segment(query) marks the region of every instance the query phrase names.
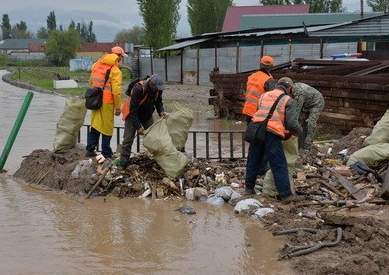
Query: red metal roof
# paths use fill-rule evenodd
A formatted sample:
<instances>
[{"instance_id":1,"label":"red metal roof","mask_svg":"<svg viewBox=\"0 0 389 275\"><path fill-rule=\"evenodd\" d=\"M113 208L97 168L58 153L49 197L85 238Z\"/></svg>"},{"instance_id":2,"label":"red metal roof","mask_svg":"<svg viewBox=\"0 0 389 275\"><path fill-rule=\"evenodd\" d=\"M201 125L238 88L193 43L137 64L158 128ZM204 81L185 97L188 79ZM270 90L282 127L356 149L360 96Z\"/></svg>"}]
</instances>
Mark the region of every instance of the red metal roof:
<instances>
[{"instance_id":1,"label":"red metal roof","mask_svg":"<svg viewBox=\"0 0 389 275\"><path fill-rule=\"evenodd\" d=\"M242 15L250 15L273 14L302 14L309 13L309 4L303 4L301 5L280 5L258 6L232 6L228 8L224 21L222 32L229 32L238 31L240 26L240 19Z\"/></svg>"},{"instance_id":2,"label":"red metal roof","mask_svg":"<svg viewBox=\"0 0 389 275\"><path fill-rule=\"evenodd\" d=\"M78 52L111 52L111 49L115 46L121 46L124 50L124 43L108 42L110 43L101 43L98 42L94 43L82 43Z\"/></svg>"},{"instance_id":3,"label":"red metal roof","mask_svg":"<svg viewBox=\"0 0 389 275\"><path fill-rule=\"evenodd\" d=\"M41 52L45 52L45 43L29 43L28 48L30 53L31 52L35 52L39 53Z\"/></svg>"}]
</instances>

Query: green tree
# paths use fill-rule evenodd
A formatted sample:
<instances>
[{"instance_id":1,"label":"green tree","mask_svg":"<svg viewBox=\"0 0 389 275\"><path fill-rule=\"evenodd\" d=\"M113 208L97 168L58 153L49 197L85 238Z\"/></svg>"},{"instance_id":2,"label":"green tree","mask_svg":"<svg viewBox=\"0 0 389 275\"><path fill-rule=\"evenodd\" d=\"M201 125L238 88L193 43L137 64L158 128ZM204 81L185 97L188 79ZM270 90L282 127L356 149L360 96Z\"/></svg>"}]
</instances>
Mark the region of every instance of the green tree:
<instances>
[{"instance_id":1,"label":"green tree","mask_svg":"<svg viewBox=\"0 0 389 275\"><path fill-rule=\"evenodd\" d=\"M47 39L48 37L48 32L46 28L42 26L37 32L37 38L42 39Z\"/></svg>"},{"instance_id":2,"label":"green tree","mask_svg":"<svg viewBox=\"0 0 389 275\"><path fill-rule=\"evenodd\" d=\"M48 16L47 19L47 28L49 32L57 29L56 19L55 12L53 11L51 11Z\"/></svg>"},{"instance_id":3,"label":"green tree","mask_svg":"<svg viewBox=\"0 0 389 275\"><path fill-rule=\"evenodd\" d=\"M329 13L342 12L343 9L342 4L342 0L260 0L260 2L264 5L284 5L303 4L305 3L310 5L310 12L313 13Z\"/></svg>"},{"instance_id":4,"label":"green tree","mask_svg":"<svg viewBox=\"0 0 389 275\"><path fill-rule=\"evenodd\" d=\"M90 21L89 23L87 35L87 42L96 42L96 36L94 32L93 31L93 21Z\"/></svg>"},{"instance_id":5,"label":"green tree","mask_svg":"<svg viewBox=\"0 0 389 275\"><path fill-rule=\"evenodd\" d=\"M232 5L233 0L216 0L212 1L206 0L188 0L188 6L187 4L189 22L191 27L192 33L194 35L205 33L221 31L223 24L226 11L228 7Z\"/></svg>"},{"instance_id":6,"label":"green tree","mask_svg":"<svg viewBox=\"0 0 389 275\"><path fill-rule=\"evenodd\" d=\"M84 23L81 24L80 37L82 42L86 42L88 38L88 29L86 24Z\"/></svg>"},{"instance_id":7,"label":"green tree","mask_svg":"<svg viewBox=\"0 0 389 275\"><path fill-rule=\"evenodd\" d=\"M76 30L76 25L74 21L75 20L71 20L71 21L68 27L69 30Z\"/></svg>"},{"instance_id":8,"label":"green tree","mask_svg":"<svg viewBox=\"0 0 389 275\"><path fill-rule=\"evenodd\" d=\"M176 28L180 17L178 11L181 0L137 0L140 12L143 19L143 23L145 31L145 43L149 46L155 48L160 48L169 45L175 39L176 33Z\"/></svg>"},{"instance_id":9,"label":"green tree","mask_svg":"<svg viewBox=\"0 0 389 275\"><path fill-rule=\"evenodd\" d=\"M32 34L27 30L27 25L25 21L19 21L21 22L16 24L12 27L11 32L11 36L12 38L21 39L28 38L32 38Z\"/></svg>"},{"instance_id":10,"label":"green tree","mask_svg":"<svg viewBox=\"0 0 389 275\"><path fill-rule=\"evenodd\" d=\"M76 30L80 35L81 32L81 23L77 23Z\"/></svg>"},{"instance_id":11,"label":"green tree","mask_svg":"<svg viewBox=\"0 0 389 275\"><path fill-rule=\"evenodd\" d=\"M368 4L370 8L371 7L374 12L383 12L388 13L389 11L389 0L368 0Z\"/></svg>"},{"instance_id":12,"label":"green tree","mask_svg":"<svg viewBox=\"0 0 389 275\"><path fill-rule=\"evenodd\" d=\"M135 26L130 29L126 30L123 30L117 33L115 37L115 42L121 42L132 43L136 45L140 45L144 44L144 40L145 32L143 27L137 26Z\"/></svg>"},{"instance_id":13,"label":"green tree","mask_svg":"<svg viewBox=\"0 0 389 275\"><path fill-rule=\"evenodd\" d=\"M80 38L78 32L74 30L69 30L61 32L61 31L54 30L50 32L46 47L46 54L51 64L58 66L64 66L68 65L69 60L76 56L76 52L80 46Z\"/></svg>"},{"instance_id":14,"label":"green tree","mask_svg":"<svg viewBox=\"0 0 389 275\"><path fill-rule=\"evenodd\" d=\"M3 39L7 39L11 38L11 27L10 20L8 14L3 14L2 19L1 29L2 31Z\"/></svg>"}]
</instances>

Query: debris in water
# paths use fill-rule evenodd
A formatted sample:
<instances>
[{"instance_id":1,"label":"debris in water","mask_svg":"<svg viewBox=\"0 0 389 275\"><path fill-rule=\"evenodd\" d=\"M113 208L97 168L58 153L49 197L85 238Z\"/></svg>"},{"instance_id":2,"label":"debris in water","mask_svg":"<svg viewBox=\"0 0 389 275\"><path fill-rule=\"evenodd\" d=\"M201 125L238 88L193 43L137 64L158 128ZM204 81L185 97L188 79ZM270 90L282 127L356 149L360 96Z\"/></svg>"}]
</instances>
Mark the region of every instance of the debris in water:
<instances>
[{"instance_id":1,"label":"debris in water","mask_svg":"<svg viewBox=\"0 0 389 275\"><path fill-rule=\"evenodd\" d=\"M195 212L194 208L188 206L185 206L181 207L175 210L183 214L189 215L193 215L196 214L196 210Z\"/></svg>"}]
</instances>

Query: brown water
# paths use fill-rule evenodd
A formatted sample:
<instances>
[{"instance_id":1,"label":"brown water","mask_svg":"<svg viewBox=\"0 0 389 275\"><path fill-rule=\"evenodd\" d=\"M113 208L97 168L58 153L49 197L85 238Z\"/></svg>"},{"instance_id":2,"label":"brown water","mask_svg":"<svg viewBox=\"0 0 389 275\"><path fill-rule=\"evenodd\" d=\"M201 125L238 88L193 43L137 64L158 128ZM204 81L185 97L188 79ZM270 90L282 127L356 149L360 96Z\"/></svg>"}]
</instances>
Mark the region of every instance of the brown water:
<instances>
[{"instance_id":1,"label":"brown water","mask_svg":"<svg viewBox=\"0 0 389 275\"><path fill-rule=\"evenodd\" d=\"M203 203L192 203L173 201L156 201L136 199L94 199L85 201L77 197L35 189L23 183L17 182L10 177L0 176L0 274L246 274L291 274L290 268L283 262L277 261L278 249L282 243L262 228L258 222L248 218L235 216L230 206L216 208ZM30 109L6 166L12 171L16 169L22 157L37 148L50 148L55 131L55 124L62 111L64 102L63 98L36 93ZM0 81L0 147L4 145L7 136L26 91L8 85ZM192 205L198 213L193 216L185 216L174 210L183 205Z\"/></svg>"},{"instance_id":2,"label":"brown water","mask_svg":"<svg viewBox=\"0 0 389 275\"><path fill-rule=\"evenodd\" d=\"M291 274L285 263L277 261L276 256L281 242L262 229L257 221L242 217L234 216L229 206L218 208L209 206L204 203L193 203L169 201L156 201L136 199L96 199L84 201L67 195L37 190L16 182L9 178L0 177L0 274L7 274L128 274ZM192 205L198 213L192 216L185 216L174 210L183 205Z\"/></svg>"}]
</instances>

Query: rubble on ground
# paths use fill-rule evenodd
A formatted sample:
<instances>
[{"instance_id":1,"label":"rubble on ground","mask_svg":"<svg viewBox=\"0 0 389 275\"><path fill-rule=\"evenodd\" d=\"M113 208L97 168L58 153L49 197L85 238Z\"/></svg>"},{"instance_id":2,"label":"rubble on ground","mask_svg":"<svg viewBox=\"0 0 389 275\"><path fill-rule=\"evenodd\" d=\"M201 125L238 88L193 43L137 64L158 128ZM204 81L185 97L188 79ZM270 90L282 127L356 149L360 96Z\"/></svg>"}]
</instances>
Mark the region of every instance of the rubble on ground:
<instances>
[{"instance_id":1,"label":"rubble on ground","mask_svg":"<svg viewBox=\"0 0 389 275\"><path fill-rule=\"evenodd\" d=\"M84 157L85 152L81 149L74 149L62 154L54 153L48 150L36 150L25 158L15 176L22 178L27 182L85 196L91 192L93 196L140 197L149 197L158 199L175 198L202 201L213 206L232 205L235 212L260 220L273 232L293 232L287 238L287 243L280 252L280 259L290 259L296 269L303 274L362 274L385 274L389 272L389 207L389 159L383 159L369 166L362 162L350 167L346 165L351 153L362 149L367 129L358 129L337 142L321 142L314 146L310 152L305 152L297 162L296 169L293 175L294 184L297 194L304 196L305 200L285 205L274 198L254 195L249 197L244 196L245 160L216 161L192 159L185 168L182 177L169 179L159 165L145 153L134 156L126 170L118 169L113 162L98 164L96 160ZM178 209L182 214L195 215L195 206ZM106 172L106 175L96 189L91 189ZM262 190L259 178L256 190ZM332 264L323 264L330 260ZM346 153L338 153L347 149Z\"/></svg>"}]
</instances>

